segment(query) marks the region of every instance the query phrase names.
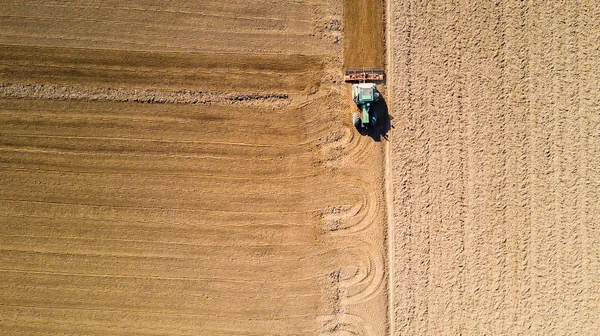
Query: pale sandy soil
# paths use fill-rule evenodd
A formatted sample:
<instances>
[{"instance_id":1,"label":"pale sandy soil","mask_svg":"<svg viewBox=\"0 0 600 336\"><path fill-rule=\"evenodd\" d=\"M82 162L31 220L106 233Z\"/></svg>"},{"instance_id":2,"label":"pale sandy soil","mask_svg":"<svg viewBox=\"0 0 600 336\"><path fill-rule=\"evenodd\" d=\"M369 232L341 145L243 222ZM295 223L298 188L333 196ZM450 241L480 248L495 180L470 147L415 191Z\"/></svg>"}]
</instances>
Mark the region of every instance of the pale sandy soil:
<instances>
[{"instance_id":1,"label":"pale sandy soil","mask_svg":"<svg viewBox=\"0 0 600 336\"><path fill-rule=\"evenodd\" d=\"M394 335L597 335L600 328L600 141L600 9L595 2L581 1L568 3L519 1L474 1L457 3L441 1L392 1L390 5L392 101L395 128L392 135L391 161L393 176L393 299Z\"/></svg>"},{"instance_id":2,"label":"pale sandy soil","mask_svg":"<svg viewBox=\"0 0 600 336\"><path fill-rule=\"evenodd\" d=\"M127 4L71 1L0 1L0 268L0 333L12 335L67 334L177 335L386 334L386 277L384 240L383 147L368 137L359 137L350 124L352 104L341 79L343 10L341 1L136 1Z\"/></svg>"}]
</instances>

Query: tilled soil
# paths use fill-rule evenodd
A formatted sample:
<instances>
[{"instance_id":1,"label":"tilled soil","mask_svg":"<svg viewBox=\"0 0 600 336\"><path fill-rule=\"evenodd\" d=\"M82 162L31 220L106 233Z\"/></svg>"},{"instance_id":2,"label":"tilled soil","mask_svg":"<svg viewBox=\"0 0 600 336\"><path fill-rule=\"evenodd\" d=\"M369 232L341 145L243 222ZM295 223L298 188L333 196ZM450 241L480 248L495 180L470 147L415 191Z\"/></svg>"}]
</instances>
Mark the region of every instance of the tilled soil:
<instances>
[{"instance_id":1,"label":"tilled soil","mask_svg":"<svg viewBox=\"0 0 600 336\"><path fill-rule=\"evenodd\" d=\"M394 123L391 157L394 195L393 260L392 264L394 333L398 335L596 335L600 329L600 225L600 140L600 74L597 70L600 65L600 9L596 4L584 1L572 3L503 1L495 2L392 1L390 5L392 100Z\"/></svg>"},{"instance_id":2,"label":"tilled soil","mask_svg":"<svg viewBox=\"0 0 600 336\"><path fill-rule=\"evenodd\" d=\"M12 335L61 334L183 335L384 334L386 329L386 275L384 245L383 148L369 137L358 136L350 122L352 103L342 79L342 1L136 1L123 3L82 3L78 1L10 1L0 4L0 185L0 332Z\"/></svg>"},{"instance_id":3,"label":"tilled soil","mask_svg":"<svg viewBox=\"0 0 600 336\"><path fill-rule=\"evenodd\" d=\"M325 56L289 54L249 54L239 53L139 51L72 48L4 45L0 45L0 77L3 82L16 83L77 85L111 88L127 88L175 90L197 90L227 92L269 92L310 94L317 90L322 80Z\"/></svg>"},{"instance_id":4,"label":"tilled soil","mask_svg":"<svg viewBox=\"0 0 600 336\"><path fill-rule=\"evenodd\" d=\"M47 99L58 100L93 101L130 102L157 104L201 104L216 103L223 104L266 105L272 107L287 106L291 104L291 99L289 95L281 93L242 93L220 92L207 92L186 90L182 91L167 91L119 88L93 88L84 86L31 84L0 84L0 97L13 98Z\"/></svg>"},{"instance_id":5,"label":"tilled soil","mask_svg":"<svg viewBox=\"0 0 600 336\"><path fill-rule=\"evenodd\" d=\"M209 0L189 2L181 0L161 1L99 2L83 3L77 0L51 1L40 2L33 0L8 0L0 3L0 11L3 15L0 25L0 40L3 44L35 46L58 46L70 48L147 51L296 54L311 54L326 55L332 53L331 44L340 38L339 28L331 25L331 21L341 21L341 10L338 1L287 1Z\"/></svg>"},{"instance_id":6,"label":"tilled soil","mask_svg":"<svg viewBox=\"0 0 600 336\"><path fill-rule=\"evenodd\" d=\"M336 330L366 330L379 335L383 332L384 302L384 270L381 236L382 199L367 188L375 177L369 170L383 154L363 159L360 153L373 149L371 141L356 138L349 129L330 137L325 115L305 123L312 110L341 98L321 98L299 107L273 109L226 106L155 104L54 100L0 99L2 131L2 162L0 169L3 186L0 196L3 231L0 240L2 310L1 327L12 334L60 333L277 334L283 333L326 334Z\"/></svg>"},{"instance_id":7,"label":"tilled soil","mask_svg":"<svg viewBox=\"0 0 600 336\"><path fill-rule=\"evenodd\" d=\"M381 0L343 0L344 6L344 65L346 68L385 67L385 32L384 9L385 1Z\"/></svg>"}]
</instances>

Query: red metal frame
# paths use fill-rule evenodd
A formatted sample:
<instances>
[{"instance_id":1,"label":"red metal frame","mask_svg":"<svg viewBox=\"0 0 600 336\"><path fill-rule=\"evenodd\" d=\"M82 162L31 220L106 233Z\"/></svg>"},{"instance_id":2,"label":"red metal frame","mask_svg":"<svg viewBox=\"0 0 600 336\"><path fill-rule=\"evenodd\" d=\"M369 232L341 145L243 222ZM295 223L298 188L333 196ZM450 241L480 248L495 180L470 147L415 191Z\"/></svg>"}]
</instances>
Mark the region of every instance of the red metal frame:
<instances>
[{"instance_id":1,"label":"red metal frame","mask_svg":"<svg viewBox=\"0 0 600 336\"><path fill-rule=\"evenodd\" d=\"M377 81L382 81L385 79L384 70L381 68L350 68L345 70L344 80L347 82L356 82Z\"/></svg>"}]
</instances>

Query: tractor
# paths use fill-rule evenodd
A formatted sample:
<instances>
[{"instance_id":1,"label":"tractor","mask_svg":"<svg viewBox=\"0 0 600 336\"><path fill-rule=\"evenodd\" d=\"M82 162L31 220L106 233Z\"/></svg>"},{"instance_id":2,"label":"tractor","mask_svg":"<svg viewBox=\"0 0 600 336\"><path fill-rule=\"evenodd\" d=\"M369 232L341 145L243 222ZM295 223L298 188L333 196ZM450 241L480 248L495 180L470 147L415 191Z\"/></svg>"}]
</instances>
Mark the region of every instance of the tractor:
<instances>
[{"instance_id":1,"label":"tractor","mask_svg":"<svg viewBox=\"0 0 600 336\"><path fill-rule=\"evenodd\" d=\"M367 129L376 127L377 121L377 117L376 112L372 109L372 105L376 103L380 98L380 94L375 83L367 83L367 81L383 81L383 70L375 69L351 69L346 70L345 79L346 82L360 82L352 84L352 94L354 102L357 106L360 112L353 112L353 124L362 135L369 131Z\"/></svg>"}]
</instances>

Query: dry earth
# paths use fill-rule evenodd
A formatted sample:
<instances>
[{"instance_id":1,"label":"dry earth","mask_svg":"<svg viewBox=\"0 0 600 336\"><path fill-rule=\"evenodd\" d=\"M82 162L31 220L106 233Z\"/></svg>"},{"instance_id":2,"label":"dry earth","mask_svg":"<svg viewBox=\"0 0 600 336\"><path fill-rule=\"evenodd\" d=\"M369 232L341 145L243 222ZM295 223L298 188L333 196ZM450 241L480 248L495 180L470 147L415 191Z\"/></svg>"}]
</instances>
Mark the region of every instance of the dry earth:
<instances>
[{"instance_id":1,"label":"dry earth","mask_svg":"<svg viewBox=\"0 0 600 336\"><path fill-rule=\"evenodd\" d=\"M394 123L391 157L394 178L393 297L394 335L597 335L600 328L600 126L600 7L592 1L558 2L510 1L390 1L392 100Z\"/></svg>"},{"instance_id":2,"label":"dry earth","mask_svg":"<svg viewBox=\"0 0 600 336\"><path fill-rule=\"evenodd\" d=\"M322 56L291 54L286 55L268 54L241 54L206 52L202 53L196 52L179 53L175 52L139 51L28 46L0 45L0 70L3 80L7 82L118 87L126 86L146 89L197 90L245 92L266 91L305 93L314 93L318 88L323 70Z\"/></svg>"},{"instance_id":3,"label":"dry earth","mask_svg":"<svg viewBox=\"0 0 600 336\"><path fill-rule=\"evenodd\" d=\"M383 67L385 64L385 40L384 7L385 1L381 0L343 0L344 6L344 66L350 68L375 67Z\"/></svg>"},{"instance_id":4,"label":"dry earth","mask_svg":"<svg viewBox=\"0 0 600 336\"><path fill-rule=\"evenodd\" d=\"M0 278L0 333L14 335L58 334L189 335L347 334L382 335L386 332L386 280L384 246L383 147L370 138L357 136L349 122L351 103L341 79L343 10L341 1L297 1L213 0L192 2L136 0L127 4L71 1L0 1Z\"/></svg>"},{"instance_id":5,"label":"dry earth","mask_svg":"<svg viewBox=\"0 0 600 336\"><path fill-rule=\"evenodd\" d=\"M426 335L430 334L595 335L600 328L600 243L598 190L600 186L600 121L599 114L600 10L591 2L544 4L520 1L468 2L388 1L388 102L391 98L395 128L389 155L394 209L390 234L391 325L386 323L386 260L383 253L385 210L382 145L357 136L349 122L349 88L339 82L341 67L383 66L383 28L368 23L380 20L384 10L381 1L327 1L211 0L198 2L137 0L128 4L67 1L0 1L0 323L0 332L13 335L52 334L366 334Z\"/></svg>"}]
</instances>

